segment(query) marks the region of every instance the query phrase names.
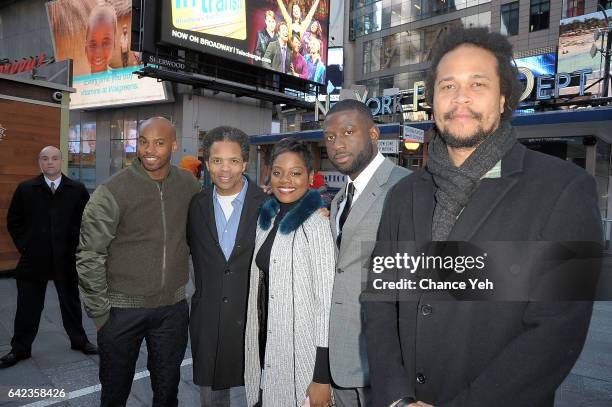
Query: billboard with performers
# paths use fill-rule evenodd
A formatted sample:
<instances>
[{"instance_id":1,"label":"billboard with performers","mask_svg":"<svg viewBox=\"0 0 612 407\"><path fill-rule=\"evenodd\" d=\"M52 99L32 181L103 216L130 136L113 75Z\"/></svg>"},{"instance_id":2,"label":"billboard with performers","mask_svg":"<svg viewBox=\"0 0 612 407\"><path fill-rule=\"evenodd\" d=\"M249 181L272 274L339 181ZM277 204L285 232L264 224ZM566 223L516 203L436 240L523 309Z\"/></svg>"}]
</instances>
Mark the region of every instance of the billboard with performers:
<instances>
[{"instance_id":1,"label":"billboard with performers","mask_svg":"<svg viewBox=\"0 0 612 407\"><path fill-rule=\"evenodd\" d=\"M165 43L258 66L320 84L326 84L329 7L329 0L163 0L162 14L161 41Z\"/></svg>"},{"instance_id":2,"label":"billboard with performers","mask_svg":"<svg viewBox=\"0 0 612 407\"><path fill-rule=\"evenodd\" d=\"M139 54L130 50L131 19L131 0L55 0L47 3L47 10L55 47L55 59L59 61L73 59L73 85L77 92L71 96L70 109L79 109L118 105L164 101L168 99L163 83L151 78L138 79L133 73L142 66Z\"/></svg>"},{"instance_id":3,"label":"billboard with performers","mask_svg":"<svg viewBox=\"0 0 612 407\"><path fill-rule=\"evenodd\" d=\"M572 73L580 71L591 70L584 85L576 79L572 80L572 85L561 90L561 95L576 93L579 86L588 87L604 76L604 61L601 53L591 56L590 52L593 45L599 48L605 48L605 36L601 35L594 39L598 29L606 31L607 25L603 12L596 12L575 17L566 18L561 20L559 30L558 65L558 72L565 72ZM601 91L598 84L587 90L594 95L600 95ZM612 9L606 11L607 15L612 17Z\"/></svg>"}]
</instances>

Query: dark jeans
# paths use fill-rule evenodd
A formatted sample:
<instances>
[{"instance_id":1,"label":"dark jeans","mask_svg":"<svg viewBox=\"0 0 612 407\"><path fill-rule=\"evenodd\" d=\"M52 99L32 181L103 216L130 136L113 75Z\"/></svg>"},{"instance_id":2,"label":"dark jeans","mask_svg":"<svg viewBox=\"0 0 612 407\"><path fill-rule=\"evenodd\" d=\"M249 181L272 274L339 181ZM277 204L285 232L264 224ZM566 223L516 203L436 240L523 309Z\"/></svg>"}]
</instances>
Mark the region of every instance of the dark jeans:
<instances>
[{"instance_id":1,"label":"dark jeans","mask_svg":"<svg viewBox=\"0 0 612 407\"><path fill-rule=\"evenodd\" d=\"M14 324L14 335L11 341L12 349L16 352L27 355L31 354L31 346L37 334L44 303L48 281L17 278L17 306ZM81 346L88 340L82 325L82 314L76 277L53 281L57 292L61 313L63 326L70 339L72 346Z\"/></svg>"},{"instance_id":2,"label":"dark jeans","mask_svg":"<svg viewBox=\"0 0 612 407\"><path fill-rule=\"evenodd\" d=\"M148 355L147 366L150 376L153 393L152 407L173 407L179 405L177 396L180 377L180 368L186 349L188 337L188 303L184 300L174 305L150 309L140 308L112 308L109 319L98 332L98 342L100 361L100 369L99 376L102 387L101 396L101 406L108 407L125 406L132 386L136 363L143 338L146 342Z\"/></svg>"}]
</instances>

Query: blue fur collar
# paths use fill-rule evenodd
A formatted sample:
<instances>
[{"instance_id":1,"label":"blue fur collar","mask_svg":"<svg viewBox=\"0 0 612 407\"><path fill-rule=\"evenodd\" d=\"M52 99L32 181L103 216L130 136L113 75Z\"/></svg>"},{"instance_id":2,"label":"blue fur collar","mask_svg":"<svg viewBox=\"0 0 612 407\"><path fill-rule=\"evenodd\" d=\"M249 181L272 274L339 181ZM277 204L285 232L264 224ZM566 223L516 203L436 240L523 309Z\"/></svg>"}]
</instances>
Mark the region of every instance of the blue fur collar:
<instances>
[{"instance_id":1,"label":"blue fur collar","mask_svg":"<svg viewBox=\"0 0 612 407\"><path fill-rule=\"evenodd\" d=\"M313 190L309 190L299 202L284 216L279 225L279 232L283 234L288 234L294 231L312 214L325 205L319 193ZM280 205L276 198L272 197L267 200L261 207L259 219L259 225L263 230L267 230L271 227L273 219L280 209Z\"/></svg>"}]
</instances>

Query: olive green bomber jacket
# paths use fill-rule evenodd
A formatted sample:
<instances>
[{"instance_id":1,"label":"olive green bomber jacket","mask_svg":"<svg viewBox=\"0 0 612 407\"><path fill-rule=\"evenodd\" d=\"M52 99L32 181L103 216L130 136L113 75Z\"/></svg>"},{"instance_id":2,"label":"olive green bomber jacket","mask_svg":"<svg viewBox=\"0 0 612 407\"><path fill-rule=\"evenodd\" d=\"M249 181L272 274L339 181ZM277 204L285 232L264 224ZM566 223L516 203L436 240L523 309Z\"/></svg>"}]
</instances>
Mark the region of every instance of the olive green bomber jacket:
<instances>
[{"instance_id":1,"label":"olive green bomber jacket","mask_svg":"<svg viewBox=\"0 0 612 407\"><path fill-rule=\"evenodd\" d=\"M107 321L111 307L128 308L150 308L174 304L185 298L184 287L188 279L188 249L186 241L186 226L188 209L191 198L200 190L200 185L191 173L172 166L167 177L162 181L154 181L146 173L137 158L131 166L112 176L96 189L86 207L82 219L79 246L77 250L77 268L81 296L88 314L99 328Z\"/></svg>"}]
</instances>

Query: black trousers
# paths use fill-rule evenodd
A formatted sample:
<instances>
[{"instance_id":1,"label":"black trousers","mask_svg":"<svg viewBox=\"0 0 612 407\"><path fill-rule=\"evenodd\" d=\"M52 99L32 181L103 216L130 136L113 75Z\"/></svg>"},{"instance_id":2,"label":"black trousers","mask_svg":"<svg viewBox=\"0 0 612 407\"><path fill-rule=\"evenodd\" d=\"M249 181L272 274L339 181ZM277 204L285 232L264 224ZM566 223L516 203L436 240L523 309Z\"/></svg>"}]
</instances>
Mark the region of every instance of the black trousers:
<instances>
[{"instance_id":1,"label":"black trousers","mask_svg":"<svg viewBox=\"0 0 612 407\"><path fill-rule=\"evenodd\" d=\"M98 342L100 361L99 377L102 386L101 397L101 407L125 406L132 386L136 364L143 339L146 341L148 357L147 363L153 392L152 407L178 407L178 387L180 379L180 366L185 354L187 344L189 315L187 301L183 300L174 305L150 309L138 308L111 308L110 318L98 332Z\"/></svg>"},{"instance_id":2,"label":"black trousers","mask_svg":"<svg viewBox=\"0 0 612 407\"><path fill-rule=\"evenodd\" d=\"M11 342L12 349L19 353L30 355L32 344L37 334L44 303L48 280L38 280L17 278L17 307L14 325L14 335ZM77 281L76 277L59 280L53 280L58 296L63 326L73 346L79 346L88 341L82 323L82 314Z\"/></svg>"}]
</instances>

